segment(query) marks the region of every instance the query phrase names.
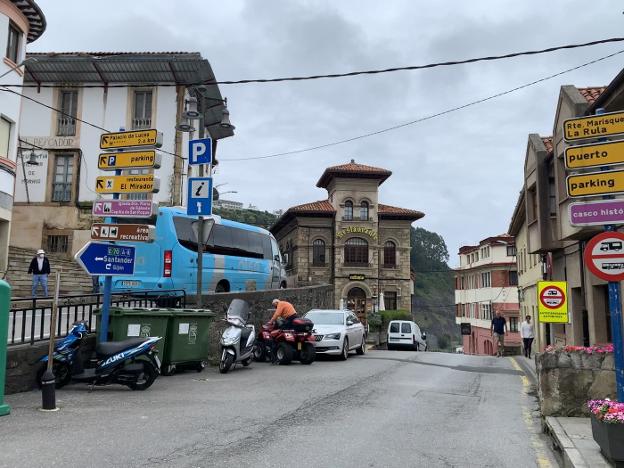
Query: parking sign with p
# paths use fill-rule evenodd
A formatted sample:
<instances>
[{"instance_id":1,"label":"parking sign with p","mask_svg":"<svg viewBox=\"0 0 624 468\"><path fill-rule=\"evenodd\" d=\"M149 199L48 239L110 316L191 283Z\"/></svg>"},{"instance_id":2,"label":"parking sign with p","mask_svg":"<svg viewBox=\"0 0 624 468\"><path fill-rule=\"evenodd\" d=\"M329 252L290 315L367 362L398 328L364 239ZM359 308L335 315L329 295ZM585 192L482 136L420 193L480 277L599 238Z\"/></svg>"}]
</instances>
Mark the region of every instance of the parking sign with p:
<instances>
[{"instance_id":1,"label":"parking sign with p","mask_svg":"<svg viewBox=\"0 0 624 468\"><path fill-rule=\"evenodd\" d=\"M189 140L188 152L189 156L189 165L212 164L212 142L211 138L205 138L201 139Z\"/></svg>"}]
</instances>

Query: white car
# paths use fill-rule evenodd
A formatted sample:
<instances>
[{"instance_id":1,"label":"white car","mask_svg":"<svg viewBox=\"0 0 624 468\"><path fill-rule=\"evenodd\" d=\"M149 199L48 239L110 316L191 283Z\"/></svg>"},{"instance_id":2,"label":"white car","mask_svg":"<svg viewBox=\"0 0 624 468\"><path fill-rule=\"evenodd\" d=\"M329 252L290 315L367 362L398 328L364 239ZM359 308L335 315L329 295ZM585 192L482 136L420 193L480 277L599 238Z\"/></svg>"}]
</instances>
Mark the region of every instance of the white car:
<instances>
[{"instance_id":1,"label":"white car","mask_svg":"<svg viewBox=\"0 0 624 468\"><path fill-rule=\"evenodd\" d=\"M366 350L366 335L364 326L359 320L354 313L348 310L329 310L313 309L304 316L314 322L315 350L317 354L337 355L343 360L347 359L350 351L355 350L358 355L363 355Z\"/></svg>"},{"instance_id":2,"label":"white car","mask_svg":"<svg viewBox=\"0 0 624 468\"><path fill-rule=\"evenodd\" d=\"M389 323L388 330L388 336L387 349L390 350L402 348L403 349L410 349L416 351L427 351L426 335L422 333L418 325L412 321L394 320Z\"/></svg>"}]
</instances>

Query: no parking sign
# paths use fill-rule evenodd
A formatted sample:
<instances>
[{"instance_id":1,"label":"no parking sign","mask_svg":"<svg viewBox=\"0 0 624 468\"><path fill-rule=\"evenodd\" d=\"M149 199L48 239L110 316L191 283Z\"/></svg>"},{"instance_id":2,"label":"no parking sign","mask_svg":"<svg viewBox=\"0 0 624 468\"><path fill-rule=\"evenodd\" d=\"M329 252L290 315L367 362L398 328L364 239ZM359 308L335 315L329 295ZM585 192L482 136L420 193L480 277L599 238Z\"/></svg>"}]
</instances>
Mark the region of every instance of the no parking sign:
<instances>
[{"instance_id":1,"label":"no parking sign","mask_svg":"<svg viewBox=\"0 0 624 468\"><path fill-rule=\"evenodd\" d=\"M548 323L568 323L567 292L567 282L563 281L540 281L538 284L538 300L539 322Z\"/></svg>"}]
</instances>

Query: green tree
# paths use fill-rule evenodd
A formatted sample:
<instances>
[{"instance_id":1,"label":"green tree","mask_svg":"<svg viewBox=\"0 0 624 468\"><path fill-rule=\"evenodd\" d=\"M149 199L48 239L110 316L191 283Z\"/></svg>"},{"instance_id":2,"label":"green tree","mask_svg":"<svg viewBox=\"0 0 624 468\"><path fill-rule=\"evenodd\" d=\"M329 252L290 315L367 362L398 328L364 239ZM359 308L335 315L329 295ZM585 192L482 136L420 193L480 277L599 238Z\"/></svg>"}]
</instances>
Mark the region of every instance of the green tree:
<instances>
[{"instance_id":1,"label":"green tree","mask_svg":"<svg viewBox=\"0 0 624 468\"><path fill-rule=\"evenodd\" d=\"M414 271L427 271L444 269L448 269L447 263L449 259L448 249L443 238L438 234L419 227L417 228L412 227L410 235L411 251L411 266Z\"/></svg>"}]
</instances>

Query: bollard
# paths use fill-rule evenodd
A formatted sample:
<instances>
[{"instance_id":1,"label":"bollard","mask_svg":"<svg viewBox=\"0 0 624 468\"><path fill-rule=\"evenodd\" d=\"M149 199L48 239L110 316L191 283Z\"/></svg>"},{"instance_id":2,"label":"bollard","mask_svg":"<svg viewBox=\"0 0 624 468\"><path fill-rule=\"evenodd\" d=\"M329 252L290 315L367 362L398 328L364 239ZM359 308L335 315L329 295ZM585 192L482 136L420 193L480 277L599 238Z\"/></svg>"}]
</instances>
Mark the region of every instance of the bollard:
<instances>
[{"instance_id":1,"label":"bollard","mask_svg":"<svg viewBox=\"0 0 624 468\"><path fill-rule=\"evenodd\" d=\"M11 289L8 283L0 279L0 416L7 415L10 413L10 406L4 403L5 380L6 370L7 347L7 343L9 316Z\"/></svg>"},{"instance_id":2,"label":"bollard","mask_svg":"<svg viewBox=\"0 0 624 468\"><path fill-rule=\"evenodd\" d=\"M47 368L42 377L41 385L42 395L42 410L47 411L55 411L59 408L56 407L55 388L55 377L53 371Z\"/></svg>"}]
</instances>

